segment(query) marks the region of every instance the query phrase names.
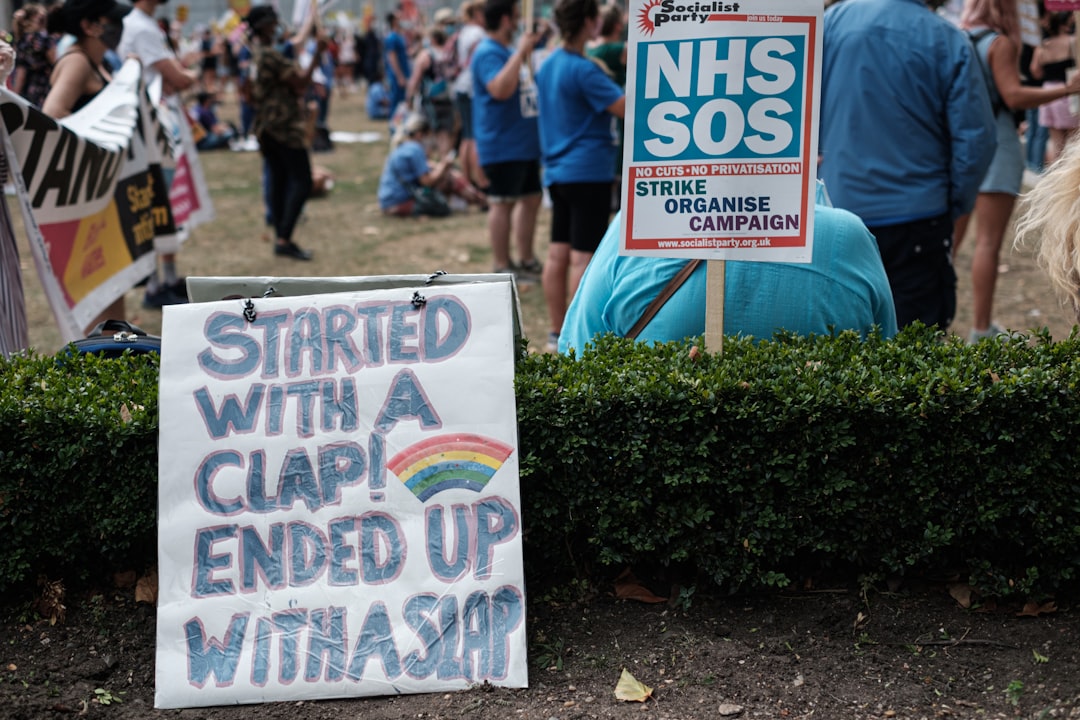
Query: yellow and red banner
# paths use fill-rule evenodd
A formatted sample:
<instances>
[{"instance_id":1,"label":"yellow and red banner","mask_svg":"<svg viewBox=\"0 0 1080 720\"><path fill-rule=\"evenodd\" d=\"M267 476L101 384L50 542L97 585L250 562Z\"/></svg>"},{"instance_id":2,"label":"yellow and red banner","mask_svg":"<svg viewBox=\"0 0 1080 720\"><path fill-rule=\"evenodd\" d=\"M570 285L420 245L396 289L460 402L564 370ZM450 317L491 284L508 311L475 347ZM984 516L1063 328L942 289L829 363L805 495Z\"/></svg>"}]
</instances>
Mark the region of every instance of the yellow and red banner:
<instances>
[{"instance_id":1,"label":"yellow and red banner","mask_svg":"<svg viewBox=\"0 0 1080 720\"><path fill-rule=\"evenodd\" d=\"M175 131L174 109L151 102L143 85L139 63L131 59L123 67L104 90L80 111L57 122L8 90L0 89L0 115L3 119L3 141L37 270L65 341L82 338L86 325L110 304L154 270L156 252L175 252L190 227L213 216L194 145L185 145L183 133ZM170 197L184 197L183 219L178 219Z\"/></svg>"}]
</instances>

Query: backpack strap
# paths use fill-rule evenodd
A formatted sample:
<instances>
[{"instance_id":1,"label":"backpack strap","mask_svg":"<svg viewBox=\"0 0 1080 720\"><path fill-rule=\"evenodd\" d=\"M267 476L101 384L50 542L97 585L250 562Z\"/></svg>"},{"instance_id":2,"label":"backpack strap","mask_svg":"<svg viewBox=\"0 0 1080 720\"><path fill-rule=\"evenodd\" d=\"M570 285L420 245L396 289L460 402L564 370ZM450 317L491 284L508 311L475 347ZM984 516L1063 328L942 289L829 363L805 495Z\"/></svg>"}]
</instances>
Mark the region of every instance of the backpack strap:
<instances>
[{"instance_id":1,"label":"backpack strap","mask_svg":"<svg viewBox=\"0 0 1080 720\"><path fill-rule=\"evenodd\" d=\"M701 259L694 259L687 262L670 280L647 307L638 320L625 335L629 338L634 339L638 336L667 301L685 282L693 273L701 262Z\"/></svg>"},{"instance_id":2,"label":"backpack strap","mask_svg":"<svg viewBox=\"0 0 1080 720\"><path fill-rule=\"evenodd\" d=\"M988 28L983 28L974 32L970 30L964 31L971 43L982 71L995 117L1003 110L1009 110L998 92L990 69L988 65L988 60L984 61L978 46L979 42L994 31Z\"/></svg>"}]
</instances>

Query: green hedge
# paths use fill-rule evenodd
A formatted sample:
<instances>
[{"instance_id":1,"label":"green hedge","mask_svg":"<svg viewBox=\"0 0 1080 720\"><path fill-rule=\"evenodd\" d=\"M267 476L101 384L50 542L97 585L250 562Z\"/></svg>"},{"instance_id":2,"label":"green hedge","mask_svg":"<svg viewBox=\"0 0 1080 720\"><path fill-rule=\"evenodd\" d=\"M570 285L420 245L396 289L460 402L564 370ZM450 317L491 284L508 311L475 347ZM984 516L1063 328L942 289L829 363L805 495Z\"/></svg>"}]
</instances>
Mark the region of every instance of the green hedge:
<instances>
[{"instance_id":1,"label":"green hedge","mask_svg":"<svg viewBox=\"0 0 1080 720\"><path fill-rule=\"evenodd\" d=\"M617 338L602 339L579 360L533 355L519 365L517 379L525 522L533 534L527 546L533 567L564 568L571 558L579 570L655 562L687 562L727 589L778 584L831 569L879 578L926 571L959 570L990 595L1053 593L1074 582L1080 559L1080 337L1052 344L1047 337L986 342L973 348L923 329L910 329L894 341L860 340L854 333L815 338L780 337L764 344L726 338L723 356L691 357L689 342L647 349Z\"/></svg>"},{"instance_id":2,"label":"green hedge","mask_svg":"<svg viewBox=\"0 0 1080 720\"><path fill-rule=\"evenodd\" d=\"M110 567L142 567L156 558L157 461L157 355L144 355L105 360L93 355L60 355L56 357L35 357L0 360L0 514L0 530L7 541L0 555L0 590L26 584L41 575L83 581Z\"/></svg>"},{"instance_id":3,"label":"green hedge","mask_svg":"<svg viewBox=\"0 0 1080 720\"><path fill-rule=\"evenodd\" d=\"M871 578L959 570L987 595L1043 595L1076 588L1080 550L1080 336L1052 344L1049 337L988 341L972 347L923 329L908 329L892 342L845 333L816 339L785 336L757 344L728 337L723 356L691 356L689 342L650 347L611 337L601 339L578 360L545 354L520 358L516 375L527 571L532 588L624 567L675 563L704 574L725 590L780 584L828 571ZM129 568L153 562L156 497L156 359L143 357L123 360L29 358L0 363L0 519L10 547L0 558L0 589L23 585L41 573L81 580L118 564Z\"/></svg>"}]
</instances>

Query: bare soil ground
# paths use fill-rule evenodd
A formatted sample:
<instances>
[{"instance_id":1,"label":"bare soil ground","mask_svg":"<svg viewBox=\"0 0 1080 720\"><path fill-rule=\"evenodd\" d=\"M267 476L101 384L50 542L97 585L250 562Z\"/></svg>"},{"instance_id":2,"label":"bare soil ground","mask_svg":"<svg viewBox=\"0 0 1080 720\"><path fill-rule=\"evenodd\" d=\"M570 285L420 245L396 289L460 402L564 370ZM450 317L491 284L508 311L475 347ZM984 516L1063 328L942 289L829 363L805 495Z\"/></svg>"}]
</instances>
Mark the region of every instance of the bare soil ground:
<instances>
[{"instance_id":1,"label":"bare soil ground","mask_svg":"<svg viewBox=\"0 0 1080 720\"><path fill-rule=\"evenodd\" d=\"M756 718L1080 718L1080 615L1071 607L1042 606L1049 612L1023 617L1020 605L962 609L943 586L928 586L892 594L872 593L864 599L853 587L724 599L697 597L688 608L645 604L601 595L585 601L562 604L533 598L528 616L530 688L514 690L484 686L461 692L180 710L154 710L154 608L134 601L132 590L113 590L68 600L72 608L63 626L5 617L0 629L0 717L16 720L81 717L127 720L174 717L186 720L238 720L255 717L273 720L444 718L564 720L631 717L682 720L741 716ZM617 700L614 691L623 668L654 691L642 704Z\"/></svg>"},{"instance_id":2,"label":"bare soil ground","mask_svg":"<svg viewBox=\"0 0 1080 720\"><path fill-rule=\"evenodd\" d=\"M688 604L650 604L615 599L611 584L576 602L531 597L528 616L530 687L524 691L481 687L459 693L165 711L154 711L154 607L135 601L134 589L103 582L99 590L66 597L67 621L50 626L25 605L8 603L0 613L0 717L15 720L79 717L137 720L145 718L307 720L350 717L383 718L565 719L642 717L687 720L734 716L764 718L1080 718L1080 614L1066 598L1025 610L1021 603L961 608L943 582L861 593L854 584L759 596L713 598L700 588ZM194 275L348 275L430 271L481 272L491 268L483 215L474 212L439 221L383 219L376 208L375 191L387 144L344 144L314 160L334 171L339 182L328 199L311 201L296 240L317 252L315 262L303 266L274 256L262 236L257 154L222 152L202 156L219 219L196 232L181 253L182 273ZM1058 339L1073 327L1027 253L1005 249L995 319L1016 331L1046 325ZM49 353L61 345L24 244L23 261L34 346ZM360 96L337 98L330 120L334 130L385 132L385 124L366 121ZM521 297L526 331L536 348L546 335L546 318L540 288L524 287ZM966 336L970 321L970 238L959 255L960 305L954 331ZM642 704L617 701L613 692L623 667L654 691ZM160 313L140 308L140 290L128 295L130 318L153 333L160 329ZM547 214L542 214L536 240L541 256L546 249Z\"/></svg>"}]
</instances>

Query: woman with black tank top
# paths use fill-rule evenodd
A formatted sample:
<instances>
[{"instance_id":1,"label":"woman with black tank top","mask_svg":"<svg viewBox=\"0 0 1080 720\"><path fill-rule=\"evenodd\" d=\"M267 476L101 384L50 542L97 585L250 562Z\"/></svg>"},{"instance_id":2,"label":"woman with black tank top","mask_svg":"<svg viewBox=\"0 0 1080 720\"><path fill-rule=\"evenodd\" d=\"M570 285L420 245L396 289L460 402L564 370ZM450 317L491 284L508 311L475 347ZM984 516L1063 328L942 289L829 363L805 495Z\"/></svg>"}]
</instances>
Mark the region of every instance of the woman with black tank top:
<instances>
[{"instance_id":1,"label":"woman with black tank top","mask_svg":"<svg viewBox=\"0 0 1080 720\"><path fill-rule=\"evenodd\" d=\"M54 119L61 119L81 109L102 90L111 78L104 61L106 50L117 47L122 29L122 19L127 8L119 5L113 0L68 0L49 15L48 32L74 35L75 41L56 62L51 77L51 88L42 105L42 111Z\"/></svg>"},{"instance_id":2,"label":"woman with black tank top","mask_svg":"<svg viewBox=\"0 0 1080 720\"><path fill-rule=\"evenodd\" d=\"M42 105L42 112L55 119L65 118L81 109L103 90L112 78L103 60L107 49L115 49L119 43L123 17L130 8L119 5L113 0L68 0L50 13L48 23L48 32L72 34L76 40L56 62L51 77L51 87ZM87 333L100 322L109 319L125 319L125 303L122 295L87 326Z\"/></svg>"},{"instance_id":3,"label":"woman with black tank top","mask_svg":"<svg viewBox=\"0 0 1080 720\"><path fill-rule=\"evenodd\" d=\"M1074 55L1073 12L1055 12L1048 15L1048 36L1033 53L1030 70L1033 77L1042 80L1044 87L1056 88L1065 86L1068 71L1076 66ZM1060 155L1070 135L1080 124L1080 118L1072 111L1069 98L1063 97L1039 106L1039 123L1050 130L1046 162L1051 165Z\"/></svg>"}]
</instances>

